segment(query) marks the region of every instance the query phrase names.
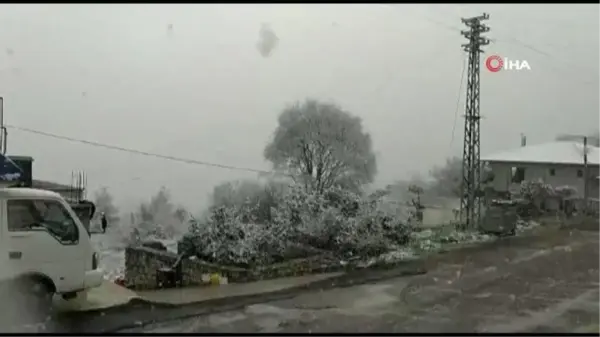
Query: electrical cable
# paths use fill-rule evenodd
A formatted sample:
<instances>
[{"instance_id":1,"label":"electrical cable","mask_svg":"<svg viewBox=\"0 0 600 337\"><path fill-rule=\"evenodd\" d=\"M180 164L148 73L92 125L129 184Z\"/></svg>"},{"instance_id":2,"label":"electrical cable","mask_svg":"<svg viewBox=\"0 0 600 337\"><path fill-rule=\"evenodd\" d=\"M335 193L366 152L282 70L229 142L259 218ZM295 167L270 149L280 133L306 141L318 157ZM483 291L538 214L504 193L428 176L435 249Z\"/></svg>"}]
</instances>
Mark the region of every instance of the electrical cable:
<instances>
[{"instance_id":1,"label":"electrical cable","mask_svg":"<svg viewBox=\"0 0 600 337\"><path fill-rule=\"evenodd\" d=\"M463 63L463 65L460 80L459 87L455 109L454 118L451 137L450 146L451 147L452 147L455 136L456 124L457 124L459 108L460 108L460 101L463 88L464 78L465 73L467 68L467 62L468 58L466 56Z\"/></svg>"},{"instance_id":2,"label":"electrical cable","mask_svg":"<svg viewBox=\"0 0 600 337\"><path fill-rule=\"evenodd\" d=\"M234 166L215 163L166 155L155 153L108 144L87 140L70 137L33 129L14 125L5 125L5 127L21 131L51 138L80 143L96 147L104 148L113 150L135 154L162 159L190 164L206 166L232 170L242 171L265 174L277 174L276 172L251 168Z\"/></svg>"}]
</instances>

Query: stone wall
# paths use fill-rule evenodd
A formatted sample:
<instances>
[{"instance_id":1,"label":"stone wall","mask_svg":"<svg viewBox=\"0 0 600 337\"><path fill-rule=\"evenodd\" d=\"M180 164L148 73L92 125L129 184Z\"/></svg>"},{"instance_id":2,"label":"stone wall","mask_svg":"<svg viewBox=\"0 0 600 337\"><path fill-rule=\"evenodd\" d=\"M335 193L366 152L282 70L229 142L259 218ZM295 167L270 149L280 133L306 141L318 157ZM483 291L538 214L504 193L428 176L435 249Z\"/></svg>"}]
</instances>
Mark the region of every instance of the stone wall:
<instances>
[{"instance_id":1,"label":"stone wall","mask_svg":"<svg viewBox=\"0 0 600 337\"><path fill-rule=\"evenodd\" d=\"M233 283L247 282L274 278L285 277L340 270L342 266L333 258L326 256L314 256L309 258L297 259L253 269L249 269L227 266L222 266L191 258L182 260L183 286L199 285L203 283L203 275L214 273L218 273L228 278L228 282ZM140 246L132 246L125 249L125 280L128 287L139 290L157 288L156 279L157 270L162 267L171 267L177 261L177 255L171 252Z\"/></svg>"}]
</instances>

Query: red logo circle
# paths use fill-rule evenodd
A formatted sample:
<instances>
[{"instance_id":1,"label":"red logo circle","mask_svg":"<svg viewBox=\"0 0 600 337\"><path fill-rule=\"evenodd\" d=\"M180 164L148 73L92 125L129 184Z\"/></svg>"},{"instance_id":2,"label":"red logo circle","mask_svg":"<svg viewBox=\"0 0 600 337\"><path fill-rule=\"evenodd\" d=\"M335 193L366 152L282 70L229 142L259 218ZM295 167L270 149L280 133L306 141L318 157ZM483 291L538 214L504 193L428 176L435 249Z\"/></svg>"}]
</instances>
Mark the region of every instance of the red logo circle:
<instances>
[{"instance_id":1,"label":"red logo circle","mask_svg":"<svg viewBox=\"0 0 600 337\"><path fill-rule=\"evenodd\" d=\"M503 59L500 56L496 55L492 55L487 58L485 64L487 68L490 72L496 72L500 71L503 67L504 63Z\"/></svg>"}]
</instances>

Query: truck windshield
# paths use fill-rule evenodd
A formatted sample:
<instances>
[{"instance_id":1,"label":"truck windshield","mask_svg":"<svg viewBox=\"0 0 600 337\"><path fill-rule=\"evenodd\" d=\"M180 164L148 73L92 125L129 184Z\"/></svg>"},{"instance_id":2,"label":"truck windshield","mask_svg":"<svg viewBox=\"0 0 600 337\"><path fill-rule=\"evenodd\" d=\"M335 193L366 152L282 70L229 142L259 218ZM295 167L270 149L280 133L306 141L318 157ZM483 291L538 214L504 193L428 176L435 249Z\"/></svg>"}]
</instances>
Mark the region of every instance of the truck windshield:
<instances>
[{"instance_id":1,"label":"truck windshield","mask_svg":"<svg viewBox=\"0 0 600 337\"><path fill-rule=\"evenodd\" d=\"M26 199L22 200L10 200L7 202L8 210L7 214L9 231L13 232L22 231L29 231L43 229L61 242L77 240L78 236L77 226L70 214L61 203L55 200L35 200Z\"/></svg>"}]
</instances>

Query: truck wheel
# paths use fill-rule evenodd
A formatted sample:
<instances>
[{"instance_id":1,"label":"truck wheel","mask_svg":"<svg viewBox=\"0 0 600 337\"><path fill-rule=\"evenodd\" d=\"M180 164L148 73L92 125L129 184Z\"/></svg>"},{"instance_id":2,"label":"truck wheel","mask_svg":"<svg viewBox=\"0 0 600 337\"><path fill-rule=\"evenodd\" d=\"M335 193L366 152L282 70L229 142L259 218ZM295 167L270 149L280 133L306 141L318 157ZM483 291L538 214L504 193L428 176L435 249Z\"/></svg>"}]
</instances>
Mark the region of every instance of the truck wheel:
<instances>
[{"instance_id":1,"label":"truck wheel","mask_svg":"<svg viewBox=\"0 0 600 337\"><path fill-rule=\"evenodd\" d=\"M54 291L50 285L40 280L29 280L23 283L23 294L25 305L38 315L40 319L45 320L52 310L52 302Z\"/></svg>"}]
</instances>

